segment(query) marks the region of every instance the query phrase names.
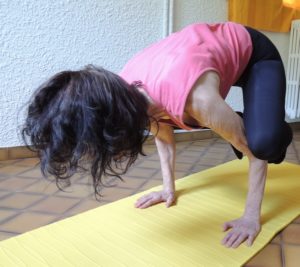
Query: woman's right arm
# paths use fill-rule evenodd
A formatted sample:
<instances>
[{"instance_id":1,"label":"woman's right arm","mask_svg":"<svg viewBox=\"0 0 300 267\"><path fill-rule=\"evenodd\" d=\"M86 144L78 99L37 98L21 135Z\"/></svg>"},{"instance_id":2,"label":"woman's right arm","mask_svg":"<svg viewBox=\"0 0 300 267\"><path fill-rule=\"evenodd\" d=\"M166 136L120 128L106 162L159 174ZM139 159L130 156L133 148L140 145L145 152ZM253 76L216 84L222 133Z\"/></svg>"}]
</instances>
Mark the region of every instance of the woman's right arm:
<instances>
[{"instance_id":1,"label":"woman's right arm","mask_svg":"<svg viewBox=\"0 0 300 267\"><path fill-rule=\"evenodd\" d=\"M143 196L139 199L137 201L135 205L138 208L145 208L162 202L166 202L167 207L171 206L175 199L175 177L174 173L175 165L175 156L176 152L175 141L172 127L168 125L160 123L158 129L157 129L156 125L153 125L152 132L156 133L155 140L160 160L163 179L163 191L153 192Z\"/></svg>"}]
</instances>

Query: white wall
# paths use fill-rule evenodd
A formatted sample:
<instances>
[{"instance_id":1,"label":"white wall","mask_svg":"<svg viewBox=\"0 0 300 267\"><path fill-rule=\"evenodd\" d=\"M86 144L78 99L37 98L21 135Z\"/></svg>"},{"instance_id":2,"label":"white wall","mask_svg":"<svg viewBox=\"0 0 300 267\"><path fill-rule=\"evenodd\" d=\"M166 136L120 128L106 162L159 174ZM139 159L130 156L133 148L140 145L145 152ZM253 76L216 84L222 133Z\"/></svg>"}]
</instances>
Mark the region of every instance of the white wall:
<instances>
[{"instance_id":1,"label":"white wall","mask_svg":"<svg viewBox=\"0 0 300 267\"><path fill-rule=\"evenodd\" d=\"M173 23L173 31L193 22L215 22L227 20L227 1L221 0L118 0L63 0L57 1L35 0L3 0L0 4L0 124L0 147L8 147L22 145L18 132L17 125L21 125L24 118L24 108L21 109L37 86L51 75L59 71L67 69L77 69L89 63L96 64L117 72L132 55L147 45L159 39L164 35L166 27L166 2L174 2ZM288 34L270 34L269 36L278 46L283 58L287 59L288 39ZM242 110L240 89L233 88L227 101L236 110Z\"/></svg>"},{"instance_id":2,"label":"white wall","mask_svg":"<svg viewBox=\"0 0 300 267\"><path fill-rule=\"evenodd\" d=\"M22 145L16 126L21 124L24 119L23 112L18 112L38 85L51 75L59 71L67 69L76 69L90 63L97 64L117 72L133 54L147 45L161 38L163 34L163 0L145 0L141 1L129 0L83 0L63 0L57 1L35 0L5 0L0 2L0 119L0 147L6 147Z\"/></svg>"},{"instance_id":3,"label":"white wall","mask_svg":"<svg viewBox=\"0 0 300 267\"><path fill-rule=\"evenodd\" d=\"M227 21L227 1L221 0L190 0L186 1L180 0L174 0L174 31L178 30L187 25L196 22L200 22L209 23L222 22Z\"/></svg>"}]
</instances>

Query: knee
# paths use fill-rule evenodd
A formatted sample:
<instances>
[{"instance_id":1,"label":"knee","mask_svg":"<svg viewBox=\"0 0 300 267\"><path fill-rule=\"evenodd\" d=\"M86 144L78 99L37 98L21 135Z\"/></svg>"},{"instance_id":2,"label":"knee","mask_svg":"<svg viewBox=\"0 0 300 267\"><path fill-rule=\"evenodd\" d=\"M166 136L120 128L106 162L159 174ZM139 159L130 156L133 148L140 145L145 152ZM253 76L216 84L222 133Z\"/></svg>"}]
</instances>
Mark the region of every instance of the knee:
<instances>
[{"instance_id":1,"label":"knee","mask_svg":"<svg viewBox=\"0 0 300 267\"><path fill-rule=\"evenodd\" d=\"M267 133L263 133L257 134L251 138L249 138L248 143L249 148L255 157L262 160L268 160L276 158L280 154L282 153L283 149L280 134L275 133L271 133L265 132Z\"/></svg>"}]
</instances>

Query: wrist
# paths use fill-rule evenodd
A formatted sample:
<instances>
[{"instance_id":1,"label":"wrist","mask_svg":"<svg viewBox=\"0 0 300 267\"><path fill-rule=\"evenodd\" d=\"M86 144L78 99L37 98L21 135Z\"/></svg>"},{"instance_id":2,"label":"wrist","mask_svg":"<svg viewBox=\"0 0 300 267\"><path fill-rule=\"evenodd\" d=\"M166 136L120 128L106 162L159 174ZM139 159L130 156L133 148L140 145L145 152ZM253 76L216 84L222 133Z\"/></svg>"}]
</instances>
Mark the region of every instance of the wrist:
<instances>
[{"instance_id":1,"label":"wrist","mask_svg":"<svg viewBox=\"0 0 300 267\"><path fill-rule=\"evenodd\" d=\"M163 187L163 190L166 192L170 193L174 193L175 191L175 183L167 183L169 184L165 184Z\"/></svg>"},{"instance_id":2,"label":"wrist","mask_svg":"<svg viewBox=\"0 0 300 267\"><path fill-rule=\"evenodd\" d=\"M259 212L255 211L257 212L253 212L245 211L242 217L245 219L249 220L254 221L260 222L260 217L261 217Z\"/></svg>"},{"instance_id":3,"label":"wrist","mask_svg":"<svg viewBox=\"0 0 300 267\"><path fill-rule=\"evenodd\" d=\"M163 190L164 191L168 193L175 193L175 187L164 187Z\"/></svg>"}]
</instances>

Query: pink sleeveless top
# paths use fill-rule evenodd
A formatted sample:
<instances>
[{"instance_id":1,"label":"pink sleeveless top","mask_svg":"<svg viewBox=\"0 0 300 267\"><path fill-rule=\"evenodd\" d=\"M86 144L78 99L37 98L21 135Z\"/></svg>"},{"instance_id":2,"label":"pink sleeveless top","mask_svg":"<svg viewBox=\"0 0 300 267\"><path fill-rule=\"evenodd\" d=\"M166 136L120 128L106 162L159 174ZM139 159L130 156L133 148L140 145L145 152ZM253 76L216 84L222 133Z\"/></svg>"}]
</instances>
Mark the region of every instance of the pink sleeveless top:
<instances>
[{"instance_id":1,"label":"pink sleeveless top","mask_svg":"<svg viewBox=\"0 0 300 267\"><path fill-rule=\"evenodd\" d=\"M164 109L170 117L180 128L192 129L183 123L183 114L186 100L189 93L195 83L202 74L207 71L212 70L218 73L220 80L220 93L224 100L230 88L238 79L248 64L252 51L252 44L250 36L246 29L241 25L230 22L215 24L193 24L144 49L136 55L127 63L119 74L124 79L129 83L137 81L142 83L143 87L156 104Z\"/></svg>"}]
</instances>

